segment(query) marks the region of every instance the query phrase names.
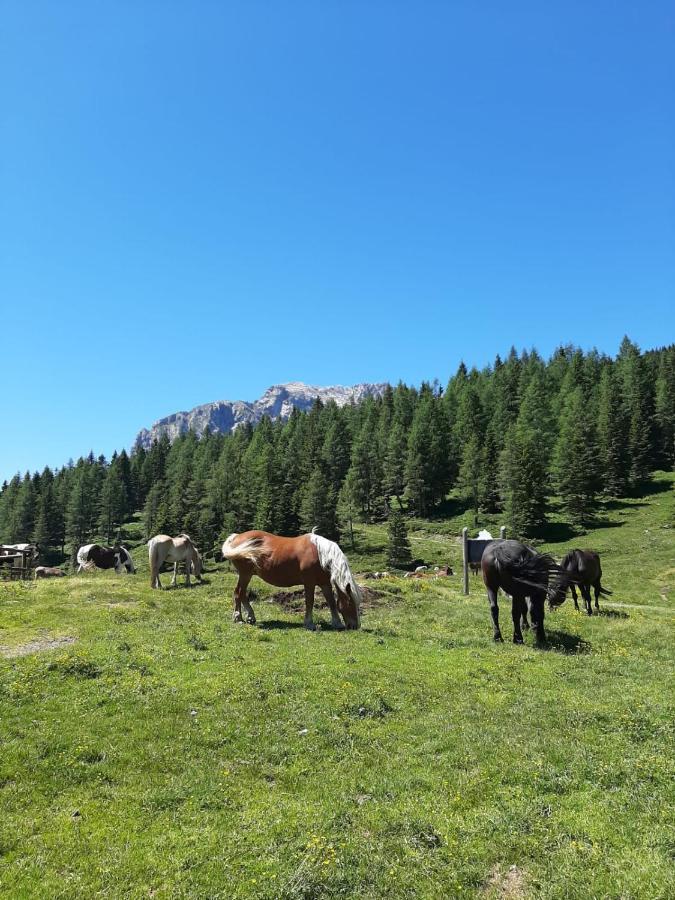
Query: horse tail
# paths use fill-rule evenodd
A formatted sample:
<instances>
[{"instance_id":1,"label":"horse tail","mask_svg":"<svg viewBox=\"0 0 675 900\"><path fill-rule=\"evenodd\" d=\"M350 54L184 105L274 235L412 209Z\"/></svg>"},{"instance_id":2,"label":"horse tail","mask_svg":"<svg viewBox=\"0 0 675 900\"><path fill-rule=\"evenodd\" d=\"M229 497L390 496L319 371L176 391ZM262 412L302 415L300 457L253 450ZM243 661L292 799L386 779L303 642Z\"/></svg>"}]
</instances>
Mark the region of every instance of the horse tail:
<instances>
[{"instance_id":1,"label":"horse tail","mask_svg":"<svg viewBox=\"0 0 675 900\"><path fill-rule=\"evenodd\" d=\"M522 586L532 588L545 592L549 602L554 601L560 586L560 581L568 577L550 554L540 554L533 551L531 556L523 554L516 559L500 560L499 545L497 545L495 556L495 562L497 569L501 572L505 568L511 580ZM552 584L550 577L555 576Z\"/></svg>"},{"instance_id":2,"label":"horse tail","mask_svg":"<svg viewBox=\"0 0 675 900\"><path fill-rule=\"evenodd\" d=\"M236 533L232 533L223 544L221 550L224 559L233 560L246 560L257 566L262 558L267 552L264 547L264 539L259 537L247 539L237 546L233 546L233 541L240 535Z\"/></svg>"},{"instance_id":3,"label":"horse tail","mask_svg":"<svg viewBox=\"0 0 675 900\"><path fill-rule=\"evenodd\" d=\"M154 588L157 576L158 576L160 564L159 565L158 554L159 555L157 538L153 536L147 543L149 555L150 577L151 587Z\"/></svg>"},{"instance_id":4,"label":"horse tail","mask_svg":"<svg viewBox=\"0 0 675 900\"><path fill-rule=\"evenodd\" d=\"M91 544L83 546L78 549L76 557L78 565L88 571L96 568L95 564L88 559L88 555L94 544Z\"/></svg>"},{"instance_id":5,"label":"horse tail","mask_svg":"<svg viewBox=\"0 0 675 900\"><path fill-rule=\"evenodd\" d=\"M330 575L331 583L334 589L344 594L351 593L356 608L357 616L360 626L361 591L354 578L345 555L338 544L317 534L314 528L308 537L316 547L321 568Z\"/></svg>"},{"instance_id":6,"label":"horse tail","mask_svg":"<svg viewBox=\"0 0 675 900\"><path fill-rule=\"evenodd\" d=\"M605 595L611 596L613 593L611 590L607 589L600 585L599 590L600 594Z\"/></svg>"}]
</instances>

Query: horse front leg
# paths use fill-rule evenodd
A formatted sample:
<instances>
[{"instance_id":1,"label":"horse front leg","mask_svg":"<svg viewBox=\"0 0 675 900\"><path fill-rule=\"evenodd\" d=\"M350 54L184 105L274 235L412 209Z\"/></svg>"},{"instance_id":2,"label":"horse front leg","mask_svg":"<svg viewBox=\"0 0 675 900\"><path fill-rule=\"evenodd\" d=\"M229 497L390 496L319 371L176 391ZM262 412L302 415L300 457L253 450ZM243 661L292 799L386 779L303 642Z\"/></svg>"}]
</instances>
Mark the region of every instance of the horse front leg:
<instances>
[{"instance_id":1,"label":"horse front leg","mask_svg":"<svg viewBox=\"0 0 675 900\"><path fill-rule=\"evenodd\" d=\"M513 626L513 643L518 644L523 644L523 637L521 629L521 611L522 601L520 597L514 596L512 598L512 607L511 607Z\"/></svg>"},{"instance_id":2,"label":"horse front leg","mask_svg":"<svg viewBox=\"0 0 675 900\"><path fill-rule=\"evenodd\" d=\"M332 627L338 630L344 630L345 626L339 616L332 587L329 583L321 588L330 610Z\"/></svg>"},{"instance_id":3,"label":"horse front leg","mask_svg":"<svg viewBox=\"0 0 675 900\"><path fill-rule=\"evenodd\" d=\"M304 585L305 601L305 606L304 627L309 630L314 631L316 627L313 621L313 612L315 588L315 585Z\"/></svg>"},{"instance_id":4,"label":"horse front leg","mask_svg":"<svg viewBox=\"0 0 675 900\"><path fill-rule=\"evenodd\" d=\"M544 598L540 596L527 597L527 604L530 615L531 624L535 634L535 645L538 646L545 644L546 638L544 627Z\"/></svg>"},{"instance_id":5,"label":"horse front leg","mask_svg":"<svg viewBox=\"0 0 675 900\"><path fill-rule=\"evenodd\" d=\"M525 599L521 598L520 608L521 616L521 626L522 630L530 630L530 625L528 619L528 613L527 604Z\"/></svg>"},{"instance_id":6,"label":"horse front leg","mask_svg":"<svg viewBox=\"0 0 675 900\"><path fill-rule=\"evenodd\" d=\"M172 578L170 584L171 586L175 586L177 582L178 566L178 562L174 562L173 573Z\"/></svg>"},{"instance_id":7,"label":"horse front leg","mask_svg":"<svg viewBox=\"0 0 675 900\"><path fill-rule=\"evenodd\" d=\"M572 582L570 585L572 595L574 602L575 609L578 613L579 609L577 598L577 594L575 585Z\"/></svg>"},{"instance_id":8,"label":"horse front leg","mask_svg":"<svg viewBox=\"0 0 675 900\"><path fill-rule=\"evenodd\" d=\"M497 598L498 590L488 587L487 590L488 598L493 624L493 638L495 642L503 642L503 638L499 626L499 610Z\"/></svg>"},{"instance_id":9,"label":"horse front leg","mask_svg":"<svg viewBox=\"0 0 675 900\"><path fill-rule=\"evenodd\" d=\"M590 588L588 585L582 585L580 588L585 605L586 609L587 615L592 616L592 601L591 597Z\"/></svg>"}]
</instances>

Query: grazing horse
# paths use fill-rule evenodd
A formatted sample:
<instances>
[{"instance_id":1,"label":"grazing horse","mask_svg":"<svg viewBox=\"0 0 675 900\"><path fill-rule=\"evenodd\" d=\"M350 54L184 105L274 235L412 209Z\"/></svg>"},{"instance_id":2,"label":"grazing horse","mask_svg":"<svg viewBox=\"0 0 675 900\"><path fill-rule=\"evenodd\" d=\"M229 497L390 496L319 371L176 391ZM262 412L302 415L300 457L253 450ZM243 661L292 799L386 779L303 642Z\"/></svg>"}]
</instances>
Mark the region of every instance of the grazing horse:
<instances>
[{"instance_id":1,"label":"grazing horse","mask_svg":"<svg viewBox=\"0 0 675 900\"><path fill-rule=\"evenodd\" d=\"M545 642L544 619L544 601L548 596L550 605L558 605L564 601L564 591L561 599L557 599L557 592L548 585L551 574L560 574L560 569L550 555L537 553L531 548L515 540L506 540L487 544L482 557L481 567L491 609L495 641L503 641L499 626L499 611L497 599L499 587L512 598L513 643L523 643L521 626L528 629L527 614L529 610L536 642L539 646Z\"/></svg>"},{"instance_id":2,"label":"grazing horse","mask_svg":"<svg viewBox=\"0 0 675 900\"><path fill-rule=\"evenodd\" d=\"M41 578L60 577L64 577L66 574L61 568L55 567L37 566L34 571L34 576L35 580Z\"/></svg>"},{"instance_id":3,"label":"grazing horse","mask_svg":"<svg viewBox=\"0 0 675 900\"><path fill-rule=\"evenodd\" d=\"M162 566L165 562L174 563L174 570L171 585L175 585L177 576L179 562L184 561L186 565L186 585L190 586L190 576L191 570L201 583L203 566L201 557L197 549L188 535L182 534L174 538L161 534L150 539L147 544L149 553L151 587L162 589L159 575Z\"/></svg>"},{"instance_id":4,"label":"grazing horse","mask_svg":"<svg viewBox=\"0 0 675 900\"><path fill-rule=\"evenodd\" d=\"M565 598L567 587L570 587L574 601L575 609L579 611L576 589L575 585L578 586L585 604L587 614L592 616L590 587L594 588L596 610L599 610L598 598L600 594L611 595L611 591L602 587L601 582L602 572L599 555L593 551L577 549L573 549L566 554L561 563L561 575L556 584L556 598L558 603L562 603Z\"/></svg>"},{"instance_id":5,"label":"grazing horse","mask_svg":"<svg viewBox=\"0 0 675 900\"><path fill-rule=\"evenodd\" d=\"M130 574L135 574L136 570L129 551L121 546L110 548L95 544L89 544L79 548L77 555L78 568L77 574L84 570L91 570L96 568L106 570L114 567L116 574L121 574L125 571Z\"/></svg>"},{"instance_id":6,"label":"grazing horse","mask_svg":"<svg viewBox=\"0 0 675 900\"><path fill-rule=\"evenodd\" d=\"M320 587L329 606L333 626L337 629L356 629L360 627L359 610L361 595L344 554L336 543L314 533L291 538L277 536L263 531L249 531L244 533L230 535L222 546L222 557L232 561L239 575L234 595L234 622L242 622L242 604L249 624L255 624L255 616L247 596L247 587L253 575L257 575L267 583L279 587L304 586L305 598L305 627L310 630L316 629L312 617L316 585ZM343 626L338 610L344 620Z\"/></svg>"}]
</instances>

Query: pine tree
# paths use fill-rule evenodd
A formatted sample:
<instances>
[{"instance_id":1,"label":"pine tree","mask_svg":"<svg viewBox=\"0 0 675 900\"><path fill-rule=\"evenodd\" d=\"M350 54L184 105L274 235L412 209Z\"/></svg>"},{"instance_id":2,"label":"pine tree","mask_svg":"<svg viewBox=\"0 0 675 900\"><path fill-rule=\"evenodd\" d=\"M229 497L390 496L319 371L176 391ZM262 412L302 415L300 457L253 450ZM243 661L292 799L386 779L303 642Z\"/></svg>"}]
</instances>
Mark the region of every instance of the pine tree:
<instances>
[{"instance_id":1,"label":"pine tree","mask_svg":"<svg viewBox=\"0 0 675 900\"><path fill-rule=\"evenodd\" d=\"M675 348L666 348L660 356L658 373L655 386L655 416L659 430L659 449L660 463L665 467L672 468L675 464Z\"/></svg>"},{"instance_id":2,"label":"pine tree","mask_svg":"<svg viewBox=\"0 0 675 900\"><path fill-rule=\"evenodd\" d=\"M108 469L101 489L99 507L99 531L107 544L111 544L116 533L120 528L124 520L127 510L127 500L125 487L118 467L114 461Z\"/></svg>"},{"instance_id":3,"label":"pine tree","mask_svg":"<svg viewBox=\"0 0 675 900\"><path fill-rule=\"evenodd\" d=\"M606 365L601 376L599 394L598 427L599 450L602 474L601 479L603 493L608 496L624 496L628 486L629 467L628 418L619 383L612 367Z\"/></svg>"},{"instance_id":4,"label":"pine tree","mask_svg":"<svg viewBox=\"0 0 675 900\"><path fill-rule=\"evenodd\" d=\"M521 538L533 536L545 521L547 492L546 485L546 472L542 470L537 435L523 423L515 423L508 429L504 448L500 457L500 484L506 519L510 533Z\"/></svg>"},{"instance_id":5,"label":"pine tree","mask_svg":"<svg viewBox=\"0 0 675 900\"><path fill-rule=\"evenodd\" d=\"M338 528L341 534L345 533L349 534L351 550L355 550L355 545L354 524L357 518L358 511L356 503L353 496L349 474L341 487L338 497L336 508L336 512Z\"/></svg>"},{"instance_id":6,"label":"pine tree","mask_svg":"<svg viewBox=\"0 0 675 900\"><path fill-rule=\"evenodd\" d=\"M301 517L301 525L305 531L309 532L314 528L323 536L332 540L339 540L335 508L336 500L327 477L320 467L316 467L309 481L301 505L300 513Z\"/></svg>"},{"instance_id":7,"label":"pine tree","mask_svg":"<svg viewBox=\"0 0 675 900\"><path fill-rule=\"evenodd\" d=\"M591 520L594 516L599 485L598 456L599 452L594 421L584 398L581 387L576 387L568 396L563 410L558 441L556 446L554 465L558 491L561 497L563 508L568 515L570 523L576 526L581 526Z\"/></svg>"},{"instance_id":8,"label":"pine tree","mask_svg":"<svg viewBox=\"0 0 675 900\"><path fill-rule=\"evenodd\" d=\"M150 489L147 495L143 510L143 521L146 540L158 534L170 532L169 521L169 515L166 494L166 487L163 481L157 481Z\"/></svg>"},{"instance_id":9,"label":"pine tree","mask_svg":"<svg viewBox=\"0 0 675 900\"><path fill-rule=\"evenodd\" d=\"M90 461L86 462L82 460L75 470L69 496L66 514L66 535L71 545L71 555L74 562L77 551L79 547L94 540L98 515L97 497L95 491L95 485L94 464Z\"/></svg>"},{"instance_id":10,"label":"pine tree","mask_svg":"<svg viewBox=\"0 0 675 900\"><path fill-rule=\"evenodd\" d=\"M474 514L474 524L478 523L482 481L484 472L485 456L478 435L472 435L464 444L457 485L457 494L468 503Z\"/></svg>"},{"instance_id":11,"label":"pine tree","mask_svg":"<svg viewBox=\"0 0 675 900\"><path fill-rule=\"evenodd\" d=\"M402 498L405 488L405 469L407 450L407 439L403 425L395 422L389 433L386 446L386 455L383 470L383 480L386 497L394 496L398 502L400 510L402 507Z\"/></svg>"},{"instance_id":12,"label":"pine tree","mask_svg":"<svg viewBox=\"0 0 675 900\"><path fill-rule=\"evenodd\" d=\"M54 485L54 475L50 469L46 468L43 472L41 478L41 488L36 510L36 522L32 538L33 542L37 544L40 549L40 556L43 561L49 558L51 549L61 546L63 538L63 514L59 499L56 493Z\"/></svg>"},{"instance_id":13,"label":"pine tree","mask_svg":"<svg viewBox=\"0 0 675 900\"><path fill-rule=\"evenodd\" d=\"M389 515L388 528L388 535L387 558L388 565L395 567L402 568L411 563L412 559L411 550L406 525L402 514L399 509L392 508Z\"/></svg>"}]
</instances>

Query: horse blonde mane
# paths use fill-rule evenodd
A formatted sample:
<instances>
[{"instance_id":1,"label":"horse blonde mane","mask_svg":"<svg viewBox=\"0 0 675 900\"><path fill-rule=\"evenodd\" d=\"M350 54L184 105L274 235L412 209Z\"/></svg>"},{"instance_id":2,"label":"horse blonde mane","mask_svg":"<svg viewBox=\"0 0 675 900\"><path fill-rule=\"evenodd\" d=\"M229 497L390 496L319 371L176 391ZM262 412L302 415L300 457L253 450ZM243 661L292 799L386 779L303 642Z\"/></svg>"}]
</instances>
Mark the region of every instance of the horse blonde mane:
<instances>
[{"instance_id":1,"label":"horse blonde mane","mask_svg":"<svg viewBox=\"0 0 675 900\"><path fill-rule=\"evenodd\" d=\"M316 533L316 527L308 536L316 547L319 558L319 563L322 569L330 574L332 587L345 595L350 591L359 616L361 602L361 591L352 574L346 557L338 544Z\"/></svg>"}]
</instances>

